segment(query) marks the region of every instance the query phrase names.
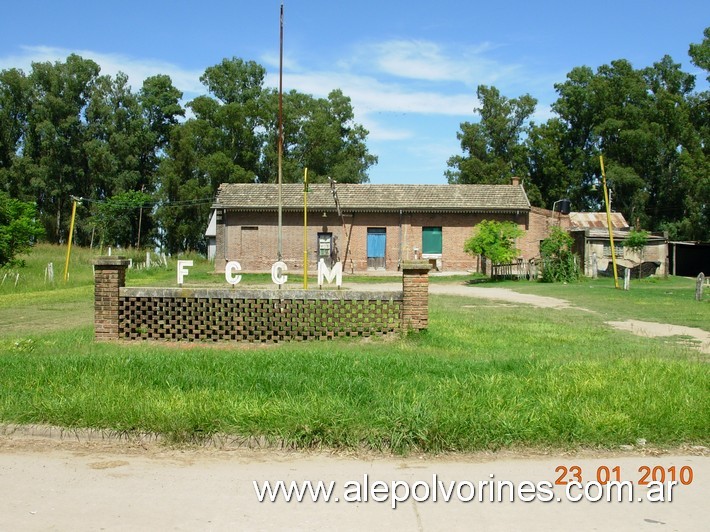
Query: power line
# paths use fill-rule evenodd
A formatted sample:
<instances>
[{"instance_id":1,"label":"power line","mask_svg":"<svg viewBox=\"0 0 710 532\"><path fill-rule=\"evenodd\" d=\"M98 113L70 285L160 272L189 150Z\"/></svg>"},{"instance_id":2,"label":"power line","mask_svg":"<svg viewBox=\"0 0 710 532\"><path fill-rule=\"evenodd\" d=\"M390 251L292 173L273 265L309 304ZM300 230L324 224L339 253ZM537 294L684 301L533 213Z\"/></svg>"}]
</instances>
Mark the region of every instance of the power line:
<instances>
[{"instance_id":1,"label":"power line","mask_svg":"<svg viewBox=\"0 0 710 532\"><path fill-rule=\"evenodd\" d=\"M156 206L165 207L197 206L202 205L210 205L214 202L214 198L198 198L190 200L158 201L144 202L138 203L114 201L107 199L100 200L91 198L77 197L76 200L83 203L83 202L96 204L110 204L118 208L133 209L147 208Z\"/></svg>"}]
</instances>

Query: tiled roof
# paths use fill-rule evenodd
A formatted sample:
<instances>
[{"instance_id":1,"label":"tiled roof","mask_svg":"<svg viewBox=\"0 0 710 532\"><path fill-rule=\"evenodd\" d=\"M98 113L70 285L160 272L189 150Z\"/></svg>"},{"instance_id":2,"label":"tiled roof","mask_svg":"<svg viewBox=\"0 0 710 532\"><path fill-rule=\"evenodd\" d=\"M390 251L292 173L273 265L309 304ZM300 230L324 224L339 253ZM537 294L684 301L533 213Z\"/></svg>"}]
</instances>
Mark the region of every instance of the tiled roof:
<instances>
[{"instance_id":1,"label":"tiled roof","mask_svg":"<svg viewBox=\"0 0 710 532\"><path fill-rule=\"evenodd\" d=\"M569 214L571 229L608 229L606 212L572 212ZM611 216L612 229L628 229L629 226L622 214L614 211Z\"/></svg>"},{"instance_id":2,"label":"tiled roof","mask_svg":"<svg viewBox=\"0 0 710 532\"><path fill-rule=\"evenodd\" d=\"M405 185L383 184L336 184L335 188L342 210L348 212L426 211L435 212L496 212L529 211L530 204L522 186L504 185ZM223 184L219 187L214 208L221 208L251 210L276 210L278 205L278 186L274 184L251 184ZM335 203L330 184L309 184L308 210L335 210ZM284 210L303 210L303 184L282 184L282 206Z\"/></svg>"}]
</instances>

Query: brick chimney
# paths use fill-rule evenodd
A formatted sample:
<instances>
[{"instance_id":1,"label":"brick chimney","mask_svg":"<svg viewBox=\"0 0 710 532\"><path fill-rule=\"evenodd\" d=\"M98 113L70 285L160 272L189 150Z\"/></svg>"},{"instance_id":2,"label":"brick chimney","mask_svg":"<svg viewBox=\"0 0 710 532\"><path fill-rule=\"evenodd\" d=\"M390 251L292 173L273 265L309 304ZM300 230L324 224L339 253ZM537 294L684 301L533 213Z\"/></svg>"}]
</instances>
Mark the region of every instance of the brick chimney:
<instances>
[{"instance_id":1,"label":"brick chimney","mask_svg":"<svg viewBox=\"0 0 710 532\"><path fill-rule=\"evenodd\" d=\"M515 176L511 178L511 185L514 186L519 186L520 184L520 177L515 177Z\"/></svg>"}]
</instances>

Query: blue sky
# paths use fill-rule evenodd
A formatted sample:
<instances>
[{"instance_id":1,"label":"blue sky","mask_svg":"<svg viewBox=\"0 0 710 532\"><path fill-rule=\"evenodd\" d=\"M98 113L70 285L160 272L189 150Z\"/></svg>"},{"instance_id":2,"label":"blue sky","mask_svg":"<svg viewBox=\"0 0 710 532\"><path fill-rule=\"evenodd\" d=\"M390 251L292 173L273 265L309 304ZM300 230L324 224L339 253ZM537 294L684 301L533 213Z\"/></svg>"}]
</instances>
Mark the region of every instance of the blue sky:
<instances>
[{"instance_id":1,"label":"blue sky","mask_svg":"<svg viewBox=\"0 0 710 532\"><path fill-rule=\"evenodd\" d=\"M484 2L441 0L436 2L285 0L285 50L284 91L293 89L321 97L337 87L352 99L357 121L369 129L368 148L380 161L369 173L372 183L445 183L446 159L461 152L456 136L462 121L475 121L476 88L479 84L494 85L508 98L528 93L539 100L535 121L545 121L550 115L549 106L556 98L554 87L575 66L597 67L619 58L629 59L637 69L648 66L668 54L687 71L697 74L699 88L706 89L705 76L690 63L687 53L689 44L702 41L704 28L710 25L710 4L707 0L582 2L572 0ZM184 93L186 102L204 91L198 80L204 69L232 56L259 62L268 69L267 84L277 86L280 0L182 1L42 1L26 0L5 3L0 21L0 69L19 67L28 72L32 61L60 61L73 52L99 62L104 73L125 72L136 89L146 76L165 72Z\"/></svg>"}]
</instances>

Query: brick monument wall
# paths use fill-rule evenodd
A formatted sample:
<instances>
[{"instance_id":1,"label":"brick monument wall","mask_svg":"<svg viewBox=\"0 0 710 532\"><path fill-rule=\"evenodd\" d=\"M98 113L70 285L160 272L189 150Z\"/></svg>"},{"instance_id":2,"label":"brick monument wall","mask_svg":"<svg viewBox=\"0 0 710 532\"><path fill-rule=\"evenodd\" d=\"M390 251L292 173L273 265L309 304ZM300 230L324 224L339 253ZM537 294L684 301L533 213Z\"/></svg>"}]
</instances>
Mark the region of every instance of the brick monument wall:
<instances>
[{"instance_id":1,"label":"brick monument wall","mask_svg":"<svg viewBox=\"0 0 710 532\"><path fill-rule=\"evenodd\" d=\"M366 336L398 333L403 330L422 330L428 326L428 263L419 260L403 264L403 291L305 290L284 289L144 288L125 287L125 272L129 261L109 257L98 259L95 264L95 339L100 340L227 341L269 342L292 340L326 339L345 336Z\"/></svg>"}]
</instances>

